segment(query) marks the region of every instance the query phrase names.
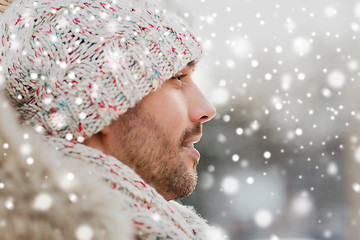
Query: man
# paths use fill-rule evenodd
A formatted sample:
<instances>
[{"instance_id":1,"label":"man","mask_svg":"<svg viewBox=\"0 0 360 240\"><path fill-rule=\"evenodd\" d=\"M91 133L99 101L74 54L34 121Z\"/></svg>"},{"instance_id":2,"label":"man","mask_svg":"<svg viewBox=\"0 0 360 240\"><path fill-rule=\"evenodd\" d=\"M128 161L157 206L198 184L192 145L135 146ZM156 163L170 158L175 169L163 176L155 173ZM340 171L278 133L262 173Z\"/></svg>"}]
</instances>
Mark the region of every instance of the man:
<instances>
[{"instance_id":1,"label":"man","mask_svg":"<svg viewBox=\"0 0 360 240\"><path fill-rule=\"evenodd\" d=\"M200 156L194 146L201 138L202 123L208 121L214 116L215 110L204 97L192 80L191 75L194 70L194 64L190 62L185 68L174 77L164 82L161 88L142 99L137 106L131 109L96 134L85 140L84 144L98 149L115 157L132 168L149 184L153 186L165 199L170 200L188 196L195 188L197 176L196 169Z\"/></svg>"},{"instance_id":2,"label":"man","mask_svg":"<svg viewBox=\"0 0 360 240\"><path fill-rule=\"evenodd\" d=\"M196 169L200 156L193 144L201 140L202 124L214 117L215 110L198 89L191 76L201 56L201 46L182 20L157 9L152 3L143 0L119 1L52 0L48 1L14 0L1 15L1 68L5 74L7 94L24 124L33 126L37 132L42 133L46 141L68 157L87 164L89 173L104 180L113 191L126 203L124 211L129 214L135 229L134 236L138 239L212 239L214 231L193 210L170 200L187 196L194 190L197 178Z\"/></svg>"}]
</instances>

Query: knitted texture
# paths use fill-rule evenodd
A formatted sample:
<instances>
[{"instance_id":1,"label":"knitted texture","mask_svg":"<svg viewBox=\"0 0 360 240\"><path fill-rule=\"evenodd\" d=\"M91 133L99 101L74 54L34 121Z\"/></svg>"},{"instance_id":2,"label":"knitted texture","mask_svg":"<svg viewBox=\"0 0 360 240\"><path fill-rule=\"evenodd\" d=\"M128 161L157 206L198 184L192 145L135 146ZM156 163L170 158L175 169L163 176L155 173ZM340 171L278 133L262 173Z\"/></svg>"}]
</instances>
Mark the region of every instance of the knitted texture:
<instances>
[{"instance_id":1,"label":"knitted texture","mask_svg":"<svg viewBox=\"0 0 360 240\"><path fill-rule=\"evenodd\" d=\"M11 4L13 0L0 0L0 13L6 11L6 10Z\"/></svg>"},{"instance_id":2,"label":"knitted texture","mask_svg":"<svg viewBox=\"0 0 360 240\"><path fill-rule=\"evenodd\" d=\"M29 129L24 128L17 123L15 114L10 109L0 90L1 113L0 118L0 146L7 146L0 149L0 229L3 228L0 239L4 240L23 239L90 239L90 237L83 236L81 232L87 236L92 235L91 239L124 240L137 239L166 239L183 240L187 239L210 240L226 240L225 236L214 235L217 231L206 223L192 208L184 206L174 201L167 201L130 168L113 157L82 144L51 136L42 137L45 142L38 141L38 137Z\"/></svg>"},{"instance_id":3,"label":"knitted texture","mask_svg":"<svg viewBox=\"0 0 360 240\"><path fill-rule=\"evenodd\" d=\"M5 75L6 89L23 122L34 126L45 134L57 136L79 142L98 132L152 91L158 89L164 81L172 77L191 61L197 62L201 56L201 47L184 22L176 16L159 10L152 3L142 0L91 0L15 0L0 17L0 69Z\"/></svg>"},{"instance_id":4,"label":"knitted texture","mask_svg":"<svg viewBox=\"0 0 360 240\"><path fill-rule=\"evenodd\" d=\"M167 239L182 240L186 239L209 240L217 240L228 239L224 236L214 236L215 229L211 227L192 209L172 201L166 201L154 188L149 185L138 175L130 168L113 157L105 154L100 151L81 144L54 137L46 137L46 141L51 142L56 148L67 156L79 160L92 166L92 173L104 179L108 184L109 188L121 195L125 200L126 206L128 206L128 213L131 217L137 237L136 239Z\"/></svg>"},{"instance_id":5,"label":"knitted texture","mask_svg":"<svg viewBox=\"0 0 360 240\"><path fill-rule=\"evenodd\" d=\"M131 217L127 213L124 198L107 187L101 178L89 174L89 165L76 160L67 158L43 142L34 134L32 130L19 125L15 112L9 105L1 90L0 93L0 207L0 240L18 240L22 239L33 240L62 240L75 239L112 240L128 240L133 239L133 233Z\"/></svg>"}]
</instances>

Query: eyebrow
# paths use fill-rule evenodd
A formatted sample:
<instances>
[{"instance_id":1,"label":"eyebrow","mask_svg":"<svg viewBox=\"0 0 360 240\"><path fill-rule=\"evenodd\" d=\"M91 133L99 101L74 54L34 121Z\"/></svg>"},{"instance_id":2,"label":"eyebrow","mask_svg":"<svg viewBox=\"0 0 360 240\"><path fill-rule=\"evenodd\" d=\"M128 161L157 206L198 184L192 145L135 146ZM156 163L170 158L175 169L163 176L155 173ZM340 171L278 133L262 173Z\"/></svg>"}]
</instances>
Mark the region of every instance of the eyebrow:
<instances>
[{"instance_id":1,"label":"eyebrow","mask_svg":"<svg viewBox=\"0 0 360 240\"><path fill-rule=\"evenodd\" d=\"M191 61L186 65L190 67L195 67L196 63L193 59L192 61Z\"/></svg>"},{"instance_id":2,"label":"eyebrow","mask_svg":"<svg viewBox=\"0 0 360 240\"><path fill-rule=\"evenodd\" d=\"M194 69L196 66L196 62L193 60L189 62L186 67L191 67L189 68ZM181 75L182 74L182 70L184 69L181 70L174 75L174 76Z\"/></svg>"}]
</instances>

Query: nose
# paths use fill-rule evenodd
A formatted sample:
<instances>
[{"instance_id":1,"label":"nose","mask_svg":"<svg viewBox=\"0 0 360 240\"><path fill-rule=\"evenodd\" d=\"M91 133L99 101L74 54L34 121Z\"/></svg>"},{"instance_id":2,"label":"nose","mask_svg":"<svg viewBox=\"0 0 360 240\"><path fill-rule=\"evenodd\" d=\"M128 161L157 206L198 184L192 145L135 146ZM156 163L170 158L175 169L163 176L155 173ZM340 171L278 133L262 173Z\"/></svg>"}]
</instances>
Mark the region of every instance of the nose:
<instances>
[{"instance_id":1,"label":"nose","mask_svg":"<svg viewBox=\"0 0 360 240\"><path fill-rule=\"evenodd\" d=\"M189 94L190 94L189 99L189 111L190 120L195 123L204 123L211 120L215 115L216 114L216 110L213 104L209 102L202 92L194 82L193 85L192 89Z\"/></svg>"}]
</instances>

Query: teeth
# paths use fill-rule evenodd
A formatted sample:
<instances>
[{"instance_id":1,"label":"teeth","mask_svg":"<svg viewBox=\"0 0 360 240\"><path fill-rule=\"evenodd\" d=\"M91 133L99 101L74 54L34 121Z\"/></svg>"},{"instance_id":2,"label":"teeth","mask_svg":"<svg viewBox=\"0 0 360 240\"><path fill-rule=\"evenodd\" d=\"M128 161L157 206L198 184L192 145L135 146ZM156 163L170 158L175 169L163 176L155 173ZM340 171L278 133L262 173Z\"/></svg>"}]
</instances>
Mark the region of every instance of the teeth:
<instances>
[{"instance_id":1,"label":"teeth","mask_svg":"<svg viewBox=\"0 0 360 240\"><path fill-rule=\"evenodd\" d=\"M193 147L193 143L189 143L184 146L189 147L193 148L191 147Z\"/></svg>"}]
</instances>

